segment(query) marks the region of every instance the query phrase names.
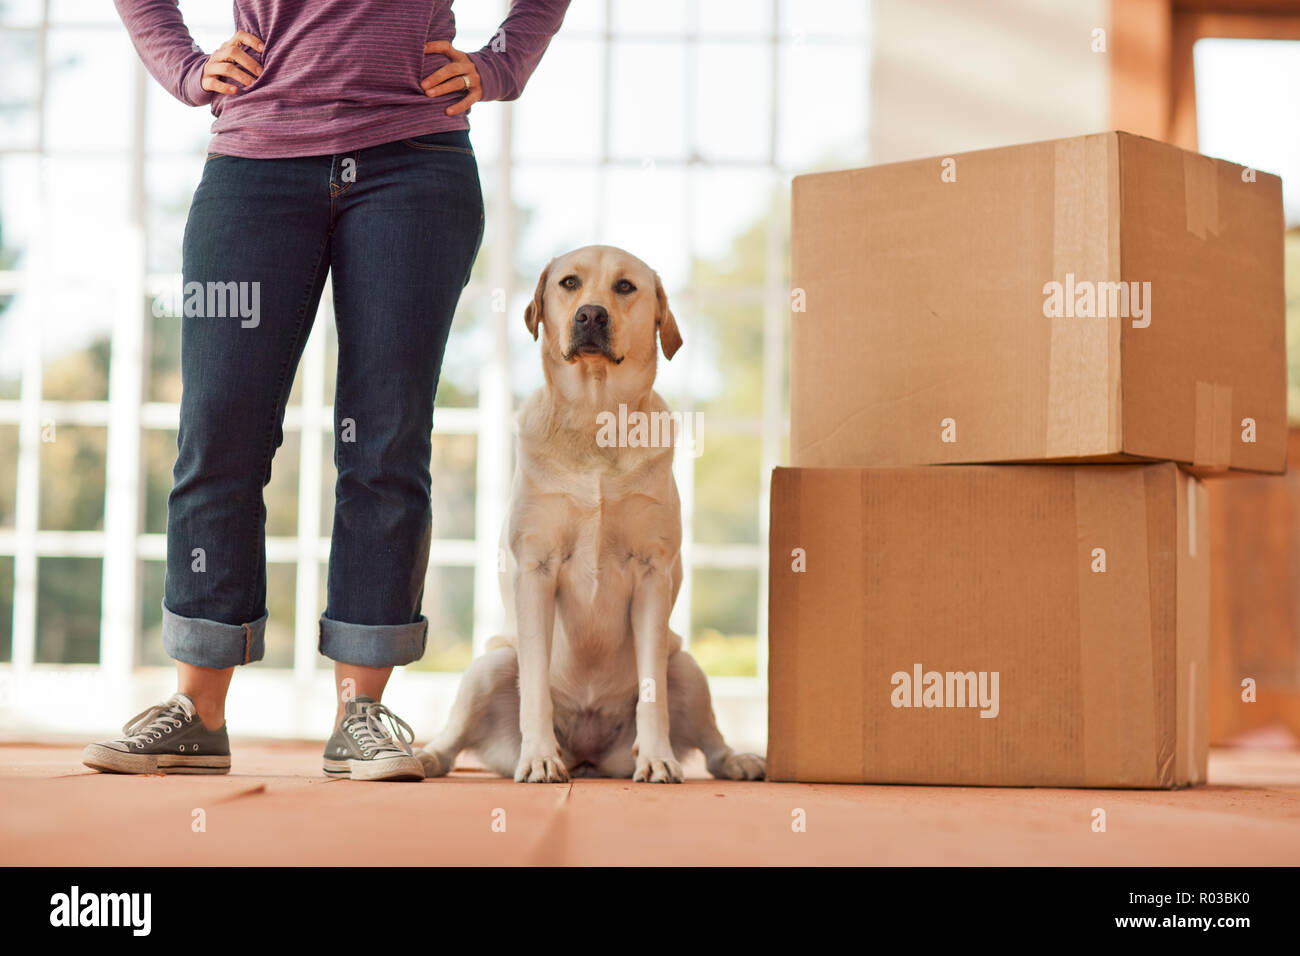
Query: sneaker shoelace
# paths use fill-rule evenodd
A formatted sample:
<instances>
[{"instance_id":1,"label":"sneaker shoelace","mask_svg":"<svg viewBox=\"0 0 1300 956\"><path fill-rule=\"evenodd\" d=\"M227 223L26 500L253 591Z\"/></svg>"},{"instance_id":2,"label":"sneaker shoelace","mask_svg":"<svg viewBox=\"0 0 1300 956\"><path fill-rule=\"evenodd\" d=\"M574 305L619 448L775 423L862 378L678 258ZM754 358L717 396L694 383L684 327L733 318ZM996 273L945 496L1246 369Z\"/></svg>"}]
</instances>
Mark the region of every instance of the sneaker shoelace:
<instances>
[{"instance_id":1,"label":"sneaker shoelace","mask_svg":"<svg viewBox=\"0 0 1300 956\"><path fill-rule=\"evenodd\" d=\"M349 716L343 721L343 729L357 741L366 757L376 756L381 753L391 752L411 755L414 737L413 728L379 701L361 705L360 712ZM386 727L383 721L384 717L390 722ZM391 734L387 726L393 727Z\"/></svg>"},{"instance_id":2,"label":"sneaker shoelace","mask_svg":"<svg viewBox=\"0 0 1300 956\"><path fill-rule=\"evenodd\" d=\"M131 745L143 746L146 742L157 739L172 729L179 729L195 712L192 704L184 696L175 695L164 703L148 708L128 721L123 728L124 742Z\"/></svg>"}]
</instances>

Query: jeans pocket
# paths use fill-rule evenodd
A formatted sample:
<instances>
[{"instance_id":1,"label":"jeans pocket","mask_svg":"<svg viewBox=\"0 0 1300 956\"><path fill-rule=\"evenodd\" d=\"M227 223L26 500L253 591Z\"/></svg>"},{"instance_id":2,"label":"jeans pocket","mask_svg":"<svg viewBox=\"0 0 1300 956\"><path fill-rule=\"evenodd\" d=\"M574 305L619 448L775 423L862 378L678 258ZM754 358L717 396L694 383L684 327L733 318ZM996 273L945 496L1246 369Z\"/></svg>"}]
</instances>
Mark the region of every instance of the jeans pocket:
<instances>
[{"instance_id":1,"label":"jeans pocket","mask_svg":"<svg viewBox=\"0 0 1300 956\"><path fill-rule=\"evenodd\" d=\"M465 131L458 130L434 133L401 140L402 144L412 149L432 151L445 151L459 153L471 156L475 155Z\"/></svg>"},{"instance_id":2,"label":"jeans pocket","mask_svg":"<svg viewBox=\"0 0 1300 956\"><path fill-rule=\"evenodd\" d=\"M217 158L221 158L226 156L228 154L214 153L208 153L206 156L205 162Z\"/></svg>"}]
</instances>

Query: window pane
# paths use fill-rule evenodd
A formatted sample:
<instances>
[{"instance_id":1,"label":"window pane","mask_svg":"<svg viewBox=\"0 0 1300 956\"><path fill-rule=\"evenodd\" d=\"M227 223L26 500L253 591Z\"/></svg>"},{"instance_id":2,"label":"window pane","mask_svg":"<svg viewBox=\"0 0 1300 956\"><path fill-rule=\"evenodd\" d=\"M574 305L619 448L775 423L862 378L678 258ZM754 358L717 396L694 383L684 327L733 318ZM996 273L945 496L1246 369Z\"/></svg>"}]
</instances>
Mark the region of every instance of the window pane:
<instances>
[{"instance_id":1,"label":"window pane","mask_svg":"<svg viewBox=\"0 0 1300 956\"><path fill-rule=\"evenodd\" d=\"M588 243L598 227L599 217L597 201L601 191L601 171L593 166L565 167L535 167L523 166L513 173L513 197L521 213L518 224L519 242L515 258L521 273L517 281L525 302L530 300L542 268L557 252ZM521 306L509 310L512 331L524 329Z\"/></svg>"},{"instance_id":2,"label":"window pane","mask_svg":"<svg viewBox=\"0 0 1300 956\"><path fill-rule=\"evenodd\" d=\"M172 305L181 295L180 273L182 268L182 239L192 197L202 174L202 147L193 157L177 158L156 158L147 162L145 175L146 211L148 232L147 269L151 274L174 276L173 284L167 288L166 304Z\"/></svg>"},{"instance_id":3,"label":"window pane","mask_svg":"<svg viewBox=\"0 0 1300 956\"><path fill-rule=\"evenodd\" d=\"M614 0L612 25L615 32L662 34L671 33L683 33L688 25L687 10L687 0L657 0L653 3L648 3L643 0Z\"/></svg>"},{"instance_id":4,"label":"window pane","mask_svg":"<svg viewBox=\"0 0 1300 956\"><path fill-rule=\"evenodd\" d=\"M770 157L771 113L771 83L764 80L770 76L772 59L769 47L758 43L708 42L697 45L696 56L698 82L694 85L695 111L694 134L698 152L708 160L766 160Z\"/></svg>"},{"instance_id":5,"label":"window pane","mask_svg":"<svg viewBox=\"0 0 1300 956\"><path fill-rule=\"evenodd\" d=\"M325 368L323 396L325 404L332 406L336 396L338 352L337 329L335 322L318 316L317 321L323 326L323 330L326 336L325 349ZM332 296L332 284L327 284L322 300L326 297Z\"/></svg>"},{"instance_id":6,"label":"window pane","mask_svg":"<svg viewBox=\"0 0 1300 956\"><path fill-rule=\"evenodd\" d=\"M101 606L102 560L98 558L46 558L38 560L36 661L40 663L98 663Z\"/></svg>"},{"instance_id":7,"label":"window pane","mask_svg":"<svg viewBox=\"0 0 1300 956\"><path fill-rule=\"evenodd\" d=\"M114 7L99 0L50 0L50 19L52 23L72 22L77 23L91 23L120 24L120 20Z\"/></svg>"},{"instance_id":8,"label":"window pane","mask_svg":"<svg viewBox=\"0 0 1300 956\"><path fill-rule=\"evenodd\" d=\"M566 128L573 116L600 116L603 110L604 84L599 81L603 68L603 44L593 40L567 38L563 29L551 44L527 86L527 96L532 108L517 111L514 121L515 153L531 162L551 159L596 161L603 144L598 125L582 123L572 128L583 131L583 135L557 135L557 128ZM575 83L575 77L581 77L583 82Z\"/></svg>"},{"instance_id":9,"label":"window pane","mask_svg":"<svg viewBox=\"0 0 1300 956\"><path fill-rule=\"evenodd\" d=\"M467 291L460 300L449 334L435 402L435 408L460 407L473 407L477 404L482 347L486 330L477 317L481 304ZM487 288L478 271L484 269L490 255L485 246L479 255L472 280L478 282L479 296L490 296L493 292ZM435 411L435 430L438 424Z\"/></svg>"},{"instance_id":10,"label":"window pane","mask_svg":"<svg viewBox=\"0 0 1300 956\"><path fill-rule=\"evenodd\" d=\"M819 0L815 3L810 3L805 0L781 0L781 18L782 30L797 36L810 35L834 38L854 38L864 36L867 29L870 0Z\"/></svg>"},{"instance_id":11,"label":"window pane","mask_svg":"<svg viewBox=\"0 0 1300 956\"><path fill-rule=\"evenodd\" d=\"M761 443L758 437L710 434L709 415L704 412L698 442L702 453L695 463L695 541L712 544L758 543L758 506L761 486L760 475Z\"/></svg>"},{"instance_id":12,"label":"window pane","mask_svg":"<svg viewBox=\"0 0 1300 956\"><path fill-rule=\"evenodd\" d=\"M39 527L43 530L74 531L102 530L103 525L105 484L106 428L99 426L65 425L48 423L43 426L40 456L40 510Z\"/></svg>"},{"instance_id":13,"label":"window pane","mask_svg":"<svg viewBox=\"0 0 1300 956\"><path fill-rule=\"evenodd\" d=\"M696 6L701 32L728 36L745 35L759 35L769 33L772 28L772 0L709 0Z\"/></svg>"},{"instance_id":14,"label":"window pane","mask_svg":"<svg viewBox=\"0 0 1300 956\"><path fill-rule=\"evenodd\" d=\"M63 337L59 325L62 318L76 314L88 318L97 310L104 322L108 319L102 305L103 291L95 292L85 286L79 289L66 285L57 291L51 289L48 294L54 310L54 321L44 328L46 362L42 380L42 391L46 399L69 401L103 401L107 399L111 346L108 332L98 333L82 327L88 338L72 342Z\"/></svg>"},{"instance_id":15,"label":"window pane","mask_svg":"<svg viewBox=\"0 0 1300 956\"><path fill-rule=\"evenodd\" d=\"M332 532L337 474L337 470L334 461L334 437L332 429L324 431L322 443L321 494L321 513L319 529L322 536L330 537ZM322 583L321 595L326 594Z\"/></svg>"},{"instance_id":16,"label":"window pane","mask_svg":"<svg viewBox=\"0 0 1300 956\"><path fill-rule=\"evenodd\" d=\"M1300 89L1300 42L1283 40L1205 38L1198 40L1193 48L1198 151L1279 175L1282 179L1285 220L1289 227L1300 227L1300 130L1294 122L1274 122L1275 100L1265 92Z\"/></svg>"},{"instance_id":17,"label":"window pane","mask_svg":"<svg viewBox=\"0 0 1300 956\"><path fill-rule=\"evenodd\" d=\"M44 314L37 317L43 332L43 353L47 370L42 391L46 398L60 400L94 400L107 398L109 340L114 322L113 308L119 289L121 264L105 251L119 247L126 218L126 188L104 189L104 182L126 183L130 180L126 160L98 159L47 159L43 235L51 250L56 250L48 273L33 277L44 288Z\"/></svg>"},{"instance_id":18,"label":"window pane","mask_svg":"<svg viewBox=\"0 0 1300 956\"><path fill-rule=\"evenodd\" d=\"M146 397L151 402L179 403L181 394L180 345L182 324L180 318L171 312L176 305L163 294L152 301L148 317L147 372Z\"/></svg>"},{"instance_id":19,"label":"window pane","mask_svg":"<svg viewBox=\"0 0 1300 956\"><path fill-rule=\"evenodd\" d=\"M142 455L145 489L144 518L144 532L152 534L164 534L166 530L168 497L172 487L172 471L177 451L177 432L173 430L146 429L142 435Z\"/></svg>"},{"instance_id":20,"label":"window pane","mask_svg":"<svg viewBox=\"0 0 1300 956\"><path fill-rule=\"evenodd\" d=\"M18 443L18 427L14 425L0 425L0 528L14 528L15 522L16 487Z\"/></svg>"},{"instance_id":21,"label":"window pane","mask_svg":"<svg viewBox=\"0 0 1300 956\"><path fill-rule=\"evenodd\" d=\"M39 76L38 63L38 34L26 32L0 32L0 55L8 67L6 82L0 93L0 149L32 149L37 145L39 122L37 110Z\"/></svg>"},{"instance_id":22,"label":"window pane","mask_svg":"<svg viewBox=\"0 0 1300 956\"><path fill-rule=\"evenodd\" d=\"M15 559L11 556L0 556L0 661L7 662L12 661L12 630L13 616L14 570Z\"/></svg>"},{"instance_id":23,"label":"window pane","mask_svg":"<svg viewBox=\"0 0 1300 956\"><path fill-rule=\"evenodd\" d=\"M838 168L864 164L866 160L866 127L869 61L862 53L862 47L848 44L838 45L811 41L783 44L780 54L780 72L782 82L778 97L780 113L778 153L783 167L803 172L819 168Z\"/></svg>"},{"instance_id":24,"label":"window pane","mask_svg":"<svg viewBox=\"0 0 1300 956\"><path fill-rule=\"evenodd\" d=\"M40 22L42 14L43 0L0 0L0 22L7 26L26 26L35 25Z\"/></svg>"},{"instance_id":25,"label":"window pane","mask_svg":"<svg viewBox=\"0 0 1300 956\"><path fill-rule=\"evenodd\" d=\"M475 531L475 498L477 455L477 438L473 435L442 435L434 434L431 467L433 518L433 537L445 539L473 539Z\"/></svg>"},{"instance_id":26,"label":"window pane","mask_svg":"<svg viewBox=\"0 0 1300 956\"><path fill-rule=\"evenodd\" d=\"M140 597L140 628L136 659L138 666L167 666L172 661L163 650L161 628L166 564L161 560L140 561L139 585Z\"/></svg>"},{"instance_id":27,"label":"window pane","mask_svg":"<svg viewBox=\"0 0 1300 956\"><path fill-rule=\"evenodd\" d=\"M409 667L414 670L450 672L462 672L472 660L472 633L474 574L473 568L433 566L427 575L423 603L423 612L429 621L428 642L423 658Z\"/></svg>"},{"instance_id":28,"label":"window pane","mask_svg":"<svg viewBox=\"0 0 1300 956\"><path fill-rule=\"evenodd\" d=\"M26 266L25 256L32 237L43 218L38 190L33 186L40 181L40 161L34 157L0 156L0 274L0 343L0 400L15 399L19 396L26 337L29 330L39 327L40 317L35 315L32 300L24 291L26 277L22 271Z\"/></svg>"},{"instance_id":29,"label":"window pane","mask_svg":"<svg viewBox=\"0 0 1300 956\"><path fill-rule=\"evenodd\" d=\"M265 634L265 656L259 666L275 668L293 668L294 621L296 590L296 565L285 563L272 563L267 566L267 606L269 614ZM307 614L317 613L307 608Z\"/></svg>"},{"instance_id":30,"label":"window pane","mask_svg":"<svg viewBox=\"0 0 1300 956\"><path fill-rule=\"evenodd\" d=\"M263 492L267 511L266 532L267 536L292 536L296 534L297 526L298 488L300 457L300 434L296 431L285 430L283 443L274 455L271 481Z\"/></svg>"},{"instance_id":31,"label":"window pane","mask_svg":"<svg viewBox=\"0 0 1300 956\"><path fill-rule=\"evenodd\" d=\"M47 149L73 151L125 150L129 148L135 98L132 94L95 95L88 92L100 89L108 78L126 78L127 90L131 89L136 55L126 31L122 28L81 30L67 29L53 30L48 34L45 116ZM93 109L88 109L88 97L93 95Z\"/></svg>"},{"instance_id":32,"label":"window pane","mask_svg":"<svg viewBox=\"0 0 1300 956\"><path fill-rule=\"evenodd\" d=\"M696 569L693 576L692 638L690 651L707 674L714 676L757 676L757 626L758 572L747 570Z\"/></svg>"},{"instance_id":33,"label":"window pane","mask_svg":"<svg viewBox=\"0 0 1300 956\"><path fill-rule=\"evenodd\" d=\"M197 184L207 149L212 137L211 129L214 119L209 107L190 107L178 100L150 77L147 84L146 103L146 147L152 154L191 157L192 182L190 193ZM210 52L234 31L229 31L213 44L203 46Z\"/></svg>"},{"instance_id":34,"label":"window pane","mask_svg":"<svg viewBox=\"0 0 1300 956\"><path fill-rule=\"evenodd\" d=\"M602 233L643 260L658 272L665 285L673 286L685 275L689 265L690 250L683 238L702 225L693 208L688 209L689 176L680 166L639 161L636 166L609 169L605 178L604 206L601 224Z\"/></svg>"},{"instance_id":35,"label":"window pane","mask_svg":"<svg viewBox=\"0 0 1300 956\"><path fill-rule=\"evenodd\" d=\"M647 158L673 158L682 156L685 150L683 115L686 91L686 55L684 46L656 43L615 41L611 58L612 68L610 99L618 108L612 111L610 134L612 153L620 159L629 159L638 163ZM660 4L645 4L648 11L656 11Z\"/></svg>"}]
</instances>

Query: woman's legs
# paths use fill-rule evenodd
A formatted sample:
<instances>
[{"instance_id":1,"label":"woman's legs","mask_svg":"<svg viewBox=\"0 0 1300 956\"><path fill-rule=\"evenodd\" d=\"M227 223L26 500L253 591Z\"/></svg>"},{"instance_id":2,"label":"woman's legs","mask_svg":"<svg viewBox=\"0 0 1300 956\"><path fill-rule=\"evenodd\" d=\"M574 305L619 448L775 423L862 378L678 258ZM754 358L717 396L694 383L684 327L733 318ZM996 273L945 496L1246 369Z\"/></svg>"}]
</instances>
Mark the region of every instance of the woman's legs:
<instances>
[{"instance_id":1,"label":"woman's legs","mask_svg":"<svg viewBox=\"0 0 1300 956\"><path fill-rule=\"evenodd\" d=\"M339 663L383 670L418 659L425 649L427 622L420 610L431 532L430 438L435 392L452 317L482 238L483 208L476 164L465 133L458 131L387 144L335 158L350 163L355 179L340 196L330 252L339 343L335 414L335 458L338 474L326 611L321 621L321 652Z\"/></svg>"},{"instance_id":2,"label":"woman's legs","mask_svg":"<svg viewBox=\"0 0 1300 956\"><path fill-rule=\"evenodd\" d=\"M193 701L198 716L205 726L211 729L223 727L225 723L225 700L234 671L234 667L215 669L196 666L177 660L177 692L185 694Z\"/></svg>"},{"instance_id":3,"label":"woman's legs","mask_svg":"<svg viewBox=\"0 0 1300 956\"><path fill-rule=\"evenodd\" d=\"M176 660L182 692L189 688L205 722L221 716L232 667L261 659L266 616L265 521L263 490L270 478L272 457L282 441L282 421L293 378L319 302L329 264L330 199L328 158L257 160L220 156L208 160L191 206L184 238L185 315L182 320L182 392L178 451L168 509L168 559L164 603L163 642L168 654Z\"/></svg>"},{"instance_id":4,"label":"woman's legs","mask_svg":"<svg viewBox=\"0 0 1300 956\"><path fill-rule=\"evenodd\" d=\"M82 761L100 771L130 773L226 773L231 763L223 706L234 667L263 657L266 587L263 489L270 477L272 456L282 441L281 425L292 380L319 301L328 267L332 204L329 157L256 161L219 155L208 159L190 208L183 248L182 387L178 451L168 509L167 560L162 629L163 648L177 663L178 694L132 719L121 737L87 746Z\"/></svg>"},{"instance_id":5,"label":"woman's legs","mask_svg":"<svg viewBox=\"0 0 1300 956\"><path fill-rule=\"evenodd\" d=\"M482 238L483 210L475 161L465 133L445 133L329 157L278 160L210 159L193 201L185 233L181 424L168 517L168 562L163 611L163 646L177 662L179 695L138 717L126 737L89 746L83 759L95 768L123 772L227 772L230 755L224 727L224 701L234 667L263 657L266 587L263 489L270 477L290 387L332 263L339 333L339 369L336 393L336 461L339 473L327 612L322 616L320 650L335 661L340 707L335 732L326 746L325 771L369 779L422 779L421 765L379 725L384 718L406 740L410 729L378 702L393 666L417 659L424 651L427 623L420 610L430 537L430 438L433 404L450 323Z\"/></svg>"},{"instance_id":6,"label":"woman's legs","mask_svg":"<svg viewBox=\"0 0 1300 956\"><path fill-rule=\"evenodd\" d=\"M328 604L320 623L320 651L334 661L340 702L336 731L326 745L322 764L327 773L363 779L423 779L425 769L410 751L411 729L378 701L393 667L419 659L425 648L427 622L420 610L431 532L430 436L434 400L450 323L482 237L482 201L474 158L463 131L387 144L333 157L336 167L350 170L349 182L338 194L330 251L339 346L335 409L335 459L338 475L328 583Z\"/></svg>"},{"instance_id":7,"label":"woman's legs","mask_svg":"<svg viewBox=\"0 0 1300 956\"><path fill-rule=\"evenodd\" d=\"M338 727L344 719L347 701L358 696L365 696L377 701L381 699L393 667L369 667L335 661L334 666L337 705L334 725Z\"/></svg>"}]
</instances>

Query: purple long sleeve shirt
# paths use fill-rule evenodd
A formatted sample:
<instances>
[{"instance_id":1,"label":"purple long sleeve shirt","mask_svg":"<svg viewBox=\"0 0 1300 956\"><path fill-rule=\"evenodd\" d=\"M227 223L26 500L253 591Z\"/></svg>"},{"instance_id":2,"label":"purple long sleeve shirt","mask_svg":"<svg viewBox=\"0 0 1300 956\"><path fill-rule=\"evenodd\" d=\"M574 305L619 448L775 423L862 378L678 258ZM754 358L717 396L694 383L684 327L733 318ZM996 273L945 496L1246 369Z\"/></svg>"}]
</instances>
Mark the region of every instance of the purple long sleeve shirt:
<instances>
[{"instance_id":1,"label":"purple long sleeve shirt","mask_svg":"<svg viewBox=\"0 0 1300 956\"><path fill-rule=\"evenodd\" d=\"M462 98L460 91L430 99L418 84L448 61L445 55L423 53L426 41L453 40L456 32L451 0L234 0L234 26L262 39L265 52L245 51L264 67L260 77L236 94L217 94L201 88L202 70L209 55L196 45L174 0L114 0L147 71L174 96L191 106L209 105L215 118L209 151L242 157L271 158L340 153L423 134L469 128L467 115L447 116L445 109ZM514 0L500 29L483 49L468 53L480 76L484 100L509 100L518 97L563 19L570 0Z\"/></svg>"}]
</instances>

